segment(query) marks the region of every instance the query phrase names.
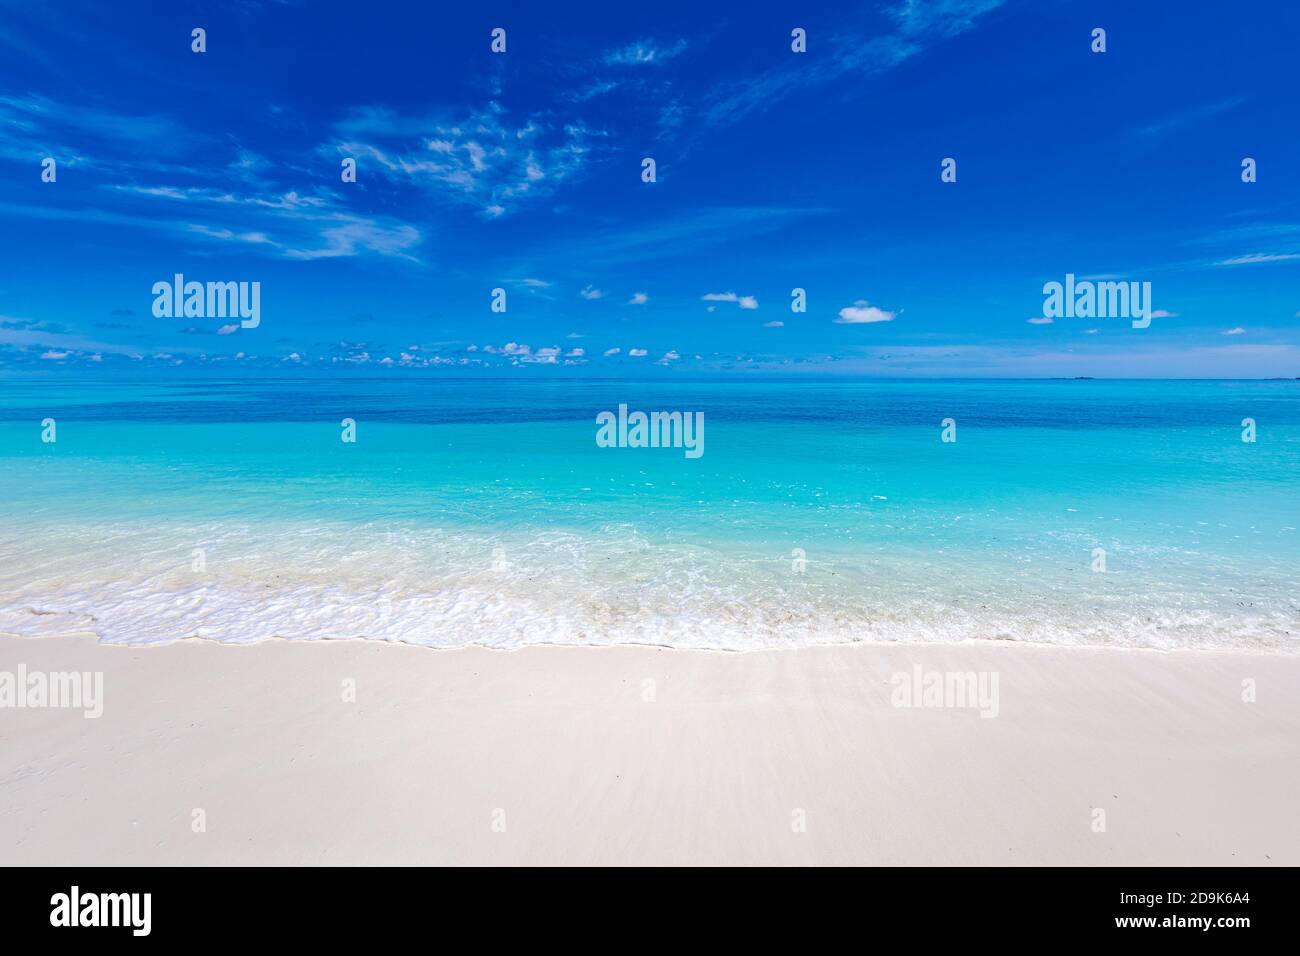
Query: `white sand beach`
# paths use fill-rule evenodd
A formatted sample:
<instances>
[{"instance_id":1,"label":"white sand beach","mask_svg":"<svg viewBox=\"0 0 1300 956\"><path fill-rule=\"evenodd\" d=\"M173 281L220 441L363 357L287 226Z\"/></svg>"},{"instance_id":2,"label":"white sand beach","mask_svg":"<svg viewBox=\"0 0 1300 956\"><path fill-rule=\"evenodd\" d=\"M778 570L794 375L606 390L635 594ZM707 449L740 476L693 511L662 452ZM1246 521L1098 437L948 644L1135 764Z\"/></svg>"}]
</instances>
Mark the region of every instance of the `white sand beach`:
<instances>
[{"instance_id":1,"label":"white sand beach","mask_svg":"<svg viewBox=\"0 0 1300 956\"><path fill-rule=\"evenodd\" d=\"M225 645L195 640L148 648L101 645L90 637L20 639L0 637L0 671L103 672L103 714L95 720L74 709L0 708L0 862L7 864L907 864L1300 865L1295 803L1300 790L1300 655L1099 649L1002 644L862 645L732 653L632 647L438 650L366 641ZM997 715L982 718L976 708L894 707L891 675L923 671L997 674ZM1245 680L1254 680L1256 701L1242 700Z\"/></svg>"}]
</instances>

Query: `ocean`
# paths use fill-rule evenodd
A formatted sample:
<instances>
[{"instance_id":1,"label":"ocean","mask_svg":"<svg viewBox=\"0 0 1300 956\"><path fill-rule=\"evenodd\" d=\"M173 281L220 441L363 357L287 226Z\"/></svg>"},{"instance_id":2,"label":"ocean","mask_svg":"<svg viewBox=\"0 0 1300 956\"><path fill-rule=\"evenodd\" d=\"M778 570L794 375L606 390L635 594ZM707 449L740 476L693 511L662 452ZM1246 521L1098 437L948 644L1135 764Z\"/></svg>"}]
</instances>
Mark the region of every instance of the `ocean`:
<instances>
[{"instance_id":1,"label":"ocean","mask_svg":"<svg viewBox=\"0 0 1300 956\"><path fill-rule=\"evenodd\" d=\"M317 378L187 381L0 378L0 632L29 636L91 631L106 643L153 644L195 637L227 642L364 638L433 646L632 643L731 650L866 641L916 642L1003 641L1166 648L1300 649L1300 389L1298 381L686 380ZM704 414L703 455L688 457L681 448L600 447L596 416L619 407ZM355 442L342 441L344 418L355 421ZM1255 442L1241 440L1246 418L1255 420Z\"/></svg>"}]
</instances>

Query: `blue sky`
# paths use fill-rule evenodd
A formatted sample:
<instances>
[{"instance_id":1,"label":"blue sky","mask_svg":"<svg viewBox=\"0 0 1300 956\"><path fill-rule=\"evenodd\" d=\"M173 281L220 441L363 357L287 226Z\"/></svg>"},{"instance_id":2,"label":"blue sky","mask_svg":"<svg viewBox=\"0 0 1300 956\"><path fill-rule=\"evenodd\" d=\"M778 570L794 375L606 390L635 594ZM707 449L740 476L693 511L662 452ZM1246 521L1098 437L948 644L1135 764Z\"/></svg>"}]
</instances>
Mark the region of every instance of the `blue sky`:
<instances>
[{"instance_id":1,"label":"blue sky","mask_svg":"<svg viewBox=\"0 0 1300 956\"><path fill-rule=\"evenodd\" d=\"M1300 136L1295 48L1300 11L1290 0L1137 4L1033 0L780 4L485 4L282 2L72 4L0 1L0 369L64 374L119 371L571 375L791 374L1255 377L1300 375ZM1042 320L1043 284L1070 274L1151 282L1156 319L1144 330L1120 318ZM217 319L154 318L152 285L179 272L194 280L261 282L261 325L236 331ZM341 182L340 161L356 157L358 182ZM807 53L790 51L792 28L807 30ZM1257 160L1258 182L1241 182L1242 158ZM207 53L191 52L192 28L207 30ZM957 159L957 182L940 182L943 158ZM1107 30L1105 54L1090 51L1092 28ZM794 287L807 289L807 312L790 311ZM41 182L43 158L56 158L57 182ZM490 52L494 27L506 29L506 53ZM657 182L641 182L642 158L656 160ZM496 287L507 290L507 312L489 310Z\"/></svg>"}]
</instances>

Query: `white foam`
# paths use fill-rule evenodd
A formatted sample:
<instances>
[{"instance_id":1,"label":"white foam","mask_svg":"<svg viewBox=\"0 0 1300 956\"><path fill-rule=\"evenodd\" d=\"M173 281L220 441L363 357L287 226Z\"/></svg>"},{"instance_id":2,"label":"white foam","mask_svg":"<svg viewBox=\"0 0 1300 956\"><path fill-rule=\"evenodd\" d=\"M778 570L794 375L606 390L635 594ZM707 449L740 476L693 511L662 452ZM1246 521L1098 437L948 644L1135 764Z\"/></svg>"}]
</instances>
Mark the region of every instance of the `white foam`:
<instances>
[{"instance_id":1,"label":"white foam","mask_svg":"<svg viewBox=\"0 0 1300 956\"><path fill-rule=\"evenodd\" d=\"M735 650L863 641L916 642L991 640L1120 646L1296 648L1300 617L1294 600L1259 594L1251 607L1221 600L1226 588L1082 572L994 555L983 564L945 555L821 554L796 574L787 555L736 547L726 550L652 541L633 527L609 526L587 535L547 532L524 535L368 526L286 526L275 528L210 525L140 532L120 527L47 529L37 547L13 537L0 541L0 632L32 636L91 631L107 642L140 645L197 637L232 643L285 639L366 638L440 647L474 644L506 648L541 643L603 645L630 643ZM204 551L203 569L193 569L196 547Z\"/></svg>"}]
</instances>

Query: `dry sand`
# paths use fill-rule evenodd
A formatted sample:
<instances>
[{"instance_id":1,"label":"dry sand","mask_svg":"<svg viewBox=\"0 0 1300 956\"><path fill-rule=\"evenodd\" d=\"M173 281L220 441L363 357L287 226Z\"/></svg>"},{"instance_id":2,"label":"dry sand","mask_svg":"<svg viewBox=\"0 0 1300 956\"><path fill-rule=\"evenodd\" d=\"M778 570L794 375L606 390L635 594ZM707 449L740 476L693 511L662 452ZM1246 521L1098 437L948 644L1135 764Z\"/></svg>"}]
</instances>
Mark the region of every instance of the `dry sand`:
<instances>
[{"instance_id":1,"label":"dry sand","mask_svg":"<svg viewBox=\"0 0 1300 956\"><path fill-rule=\"evenodd\" d=\"M104 715L88 720L78 710L0 709L0 862L7 864L1240 864L1300 864L1300 655L1037 647L1006 644L844 646L734 654L635 647L435 650L375 642L269 643L243 647L191 641L150 649L100 645L91 638L0 639L0 671L103 671ZM997 672L1000 713L984 719L973 709L895 708L890 678L919 664L927 671ZM1256 702L1242 701L1245 679L1256 681ZM194 833L195 809L202 810L207 829ZM347 680L355 681L356 702L344 701ZM1097 808L1104 810L1105 832L1094 832Z\"/></svg>"}]
</instances>

